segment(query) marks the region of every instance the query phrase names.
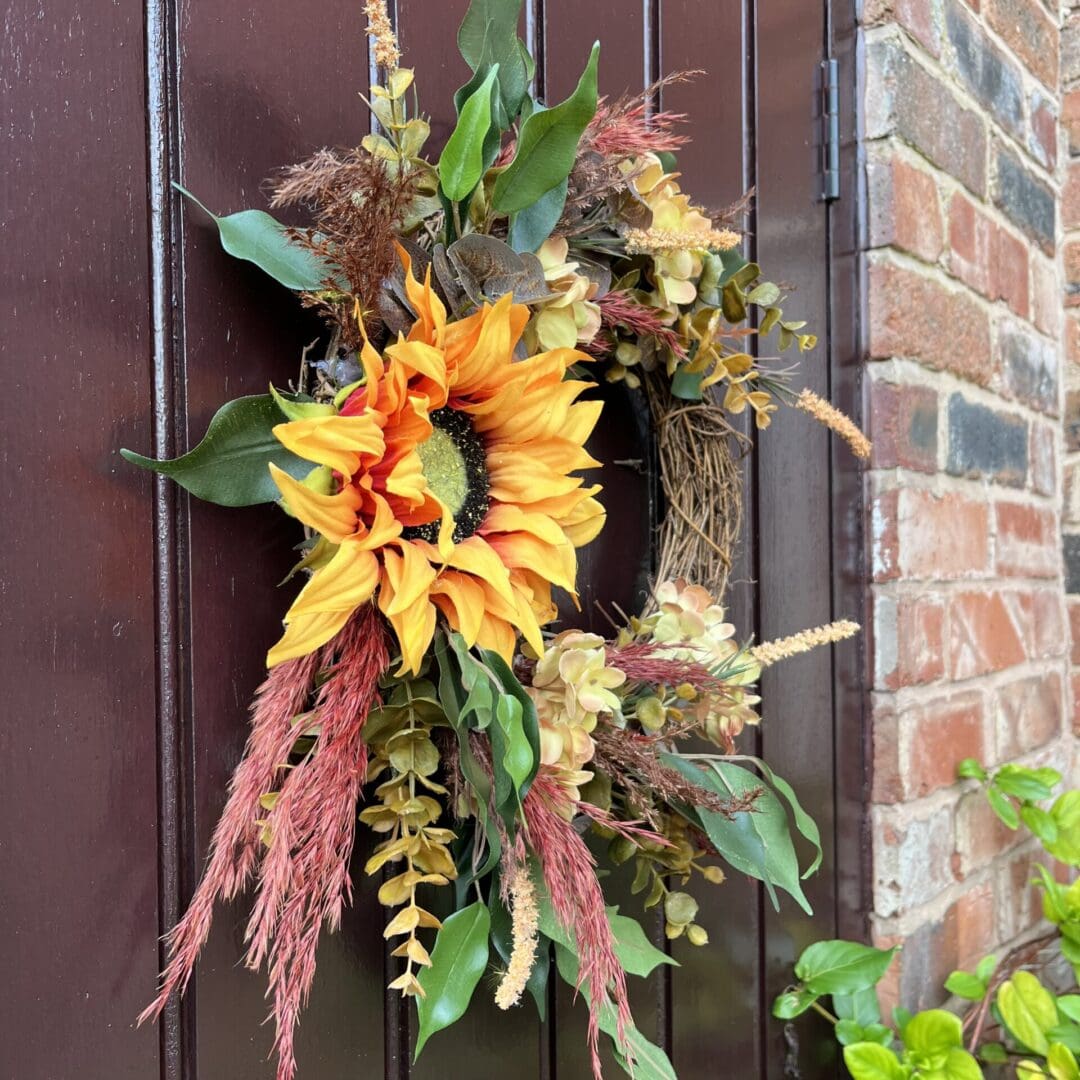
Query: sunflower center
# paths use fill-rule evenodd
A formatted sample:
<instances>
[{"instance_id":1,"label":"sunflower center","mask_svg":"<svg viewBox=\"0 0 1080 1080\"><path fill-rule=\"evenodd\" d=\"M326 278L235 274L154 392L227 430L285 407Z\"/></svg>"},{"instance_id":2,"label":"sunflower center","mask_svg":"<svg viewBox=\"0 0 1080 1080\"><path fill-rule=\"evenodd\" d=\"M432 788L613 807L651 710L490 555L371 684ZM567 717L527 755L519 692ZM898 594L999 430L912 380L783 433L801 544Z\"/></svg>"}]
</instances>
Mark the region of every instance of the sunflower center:
<instances>
[{"instance_id":1,"label":"sunflower center","mask_svg":"<svg viewBox=\"0 0 1080 1080\"><path fill-rule=\"evenodd\" d=\"M458 543L472 535L481 524L489 509L489 484L484 443L467 414L445 406L429 415L433 430L431 436L417 447L424 475L433 494L447 506L455 520L453 540ZM418 538L433 542L437 540L440 522L437 521L405 529L406 538Z\"/></svg>"}]
</instances>

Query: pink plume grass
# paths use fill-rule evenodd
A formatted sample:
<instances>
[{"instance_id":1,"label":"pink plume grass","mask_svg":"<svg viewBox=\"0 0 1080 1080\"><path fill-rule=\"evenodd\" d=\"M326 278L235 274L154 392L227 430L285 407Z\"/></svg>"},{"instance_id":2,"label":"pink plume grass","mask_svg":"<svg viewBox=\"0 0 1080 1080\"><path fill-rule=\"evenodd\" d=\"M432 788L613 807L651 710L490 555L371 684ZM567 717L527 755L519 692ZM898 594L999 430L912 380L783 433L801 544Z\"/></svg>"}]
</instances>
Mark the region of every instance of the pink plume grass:
<instances>
[{"instance_id":1,"label":"pink plume grass","mask_svg":"<svg viewBox=\"0 0 1080 1080\"><path fill-rule=\"evenodd\" d=\"M589 997L588 1041L594 1080L603 1080L599 1050L599 1017L604 1005L612 1003L616 1011L618 1040L622 1051L631 1057L624 1037L632 1022L627 994L626 975L615 953L615 941L606 915L605 900L595 869L595 861L586 844L569 819L569 811L576 806L545 766L541 767L524 800L524 813L529 843L538 857L547 890L558 922L576 941L580 961L578 987L587 986Z\"/></svg>"},{"instance_id":2,"label":"pink plume grass","mask_svg":"<svg viewBox=\"0 0 1080 1080\"><path fill-rule=\"evenodd\" d=\"M373 605L368 604L320 653L276 665L258 691L252 710L252 726L244 756L233 777L226 806L213 835L206 871L184 916L166 938L170 956L155 999L138 1020L156 1019L175 990L183 993L210 928L215 901L236 897L258 867L258 891L247 929L246 964L254 969L269 960L269 995L275 1020L278 1080L291 1080L296 1075L294 1029L308 996L315 971L315 956L321 926L338 929L344 903L352 899L348 869L355 835L356 807L366 773L367 755L362 733L368 714L378 702L377 681L389 663L386 631ZM299 735L310 730L316 734L315 746L299 764L290 768L286 763ZM299 727L294 720L308 706L319 670L327 671L308 722ZM268 812L260 799L273 791L278 796ZM263 847L264 829L270 845Z\"/></svg>"}]
</instances>

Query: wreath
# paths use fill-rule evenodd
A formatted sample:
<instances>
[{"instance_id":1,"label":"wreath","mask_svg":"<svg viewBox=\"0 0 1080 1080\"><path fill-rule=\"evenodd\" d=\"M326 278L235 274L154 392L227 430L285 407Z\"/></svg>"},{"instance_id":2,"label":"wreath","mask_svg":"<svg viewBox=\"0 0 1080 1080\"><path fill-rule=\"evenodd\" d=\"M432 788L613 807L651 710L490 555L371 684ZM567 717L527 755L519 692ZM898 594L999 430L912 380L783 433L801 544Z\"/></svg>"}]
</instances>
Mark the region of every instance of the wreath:
<instances>
[{"instance_id":1,"label":"wreath","mask_svg":"<svg viewBox=\"0 0 1080 1080\"><path fill-rule=\"evenodd\" d=\"M486 969L497 970L496 1005L510 1009L532 993L541 1012L551 965L586 1000L592 1072L601 1076L600 1032L612 1037L616 1061L639 1077L674 1077L668 1058L633 1026L626 982L670 961L633 919L606 906L596 859L635 864L634 890L648 908L661 904L668 938L707 944L687 881L723 882L727 867L785 891L809 911L800 881L822 861L818 831L789 786L762 762L734 752L736 735L758 719L755 688L762 666L855 633L845 621L762 645L738 641L720 603L738 524L742 437L728 418L748 410L765 429L782 401L792 403L841 434L862 457L870 447L853 423L814 394L790 390L791 371L750 354L749 340L809 350L815 338L780 311L781 290L739 254L742 204L711 215L681 190L674 156L686 140L680 115L649 110L662 82L639 98L599 99L597 43L571 96L547 106L530 95L534 63L516 33L521 0L473 0L457 38L472 75L455 96L457 124L435 164L423 155L429 131L382 0L364 6L379 78L367 102L379 128L354 149L322 150L274 179L272 208L300 204L312 214L309 228L287 228L257 209L214 218L226 251L253 262L326 316L330 341L317 359L307 350L297 384L225 404L196 448L168 462L123 453L209 501L232 506L274 501L304 529L295 574L307 579L289 609L252 707L250 734L190 907L168 937L170 958L147 1019L188 983L216 904L254 885L245 962L267 968L280 1080L294 1076L294 1027L312 983L320 930L336 927L353 887L348 870L358 821L376 836L364 872L375 879L400 970L390 987L417 1001L417 1048L463 1015ZM604 407L590 392L600 379L623 383L648 403L666 511L658 528L655 586L639 616L619 615L611 637L559 627L555 596L576 600L577 551L598 535L606 519L589 442ZM817 852L801 870L790 826Z\"/></svg>"}]
</instances>

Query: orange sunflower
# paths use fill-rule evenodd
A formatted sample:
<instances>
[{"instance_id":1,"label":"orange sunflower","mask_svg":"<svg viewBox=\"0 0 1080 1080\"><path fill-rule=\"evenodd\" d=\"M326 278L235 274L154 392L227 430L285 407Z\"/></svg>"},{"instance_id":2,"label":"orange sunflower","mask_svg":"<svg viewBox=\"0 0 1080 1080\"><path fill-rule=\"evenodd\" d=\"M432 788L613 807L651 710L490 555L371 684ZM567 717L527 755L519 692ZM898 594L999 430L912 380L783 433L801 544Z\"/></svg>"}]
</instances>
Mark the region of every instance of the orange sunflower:
<instances>
[{"instance_id":1,"label":"orange sunflower","mask_svg":"<svg viewBox=\"0 0 1080 1080\"><path fill-rule=\"evenodd\" d=\"M604 510L594 497L601 490L571 473L599 465L583 448L602 410L600 402L576 400L591 383L564 378L570 365L589 356L565 347L515 361L514 352L530 313L508 295L461 320L450 321L428 278L422 286L414 277L408 256L403 254L408 299L418 318L407 336L379 352L366 340L360 358L365 378L336 410L326 410L274 427L274 434L288 450L320 467L303 483L270 465L287 510L321 537L310 560L317 568L285 617L285 634L269 652L268 665L310 653L334 637L358 607L374 597L400 642L403 671L417 672L435 631L437 610L467 641L512 657L519 631L541 653L540 626L553 619L552 585L575 595L576 549L595 537L604 523Z\"/></svg>"}]
</instances>

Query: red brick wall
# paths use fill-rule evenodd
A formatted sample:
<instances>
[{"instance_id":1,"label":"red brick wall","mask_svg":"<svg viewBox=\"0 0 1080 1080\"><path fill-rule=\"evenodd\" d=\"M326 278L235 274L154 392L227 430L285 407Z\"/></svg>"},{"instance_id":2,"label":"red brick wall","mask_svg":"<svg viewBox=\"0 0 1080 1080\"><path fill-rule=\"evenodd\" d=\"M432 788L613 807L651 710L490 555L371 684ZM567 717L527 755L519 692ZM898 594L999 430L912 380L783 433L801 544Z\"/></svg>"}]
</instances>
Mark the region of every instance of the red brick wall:
<instances>
[{"instance_id":1,"label":"red brick wall","mask_svg":"<svg viewBox=\"0 0 1080 1080\"><path fill-rule=\"evenodd\" d=\"M866 333L869 428L875 444L869 477L872 671L874 935L881 941L906 943L889 992L913 1008L937 1001L947 973L1028 931L1039 914L1029 879L1036 846L998 825L974 784L954 781L956 763L971 755L992 766L1009 760L1072 767L1070 623L1080 629L1080 596L1066 609L1066 580L1080 594L1080 534L1072 574L1063 573L1062 525L1080 531L1080 309L1068 315L1069 368L1078 373L1064 414L1062 271L1069 303L1080 304L1080 230L1074 247L1060 229L1080 228L1080 151L1080 91L1062 96L1060 84L1080 73L1080 29L1049 0L866 0L863 12L865 71L863 92L867 198Z\"/></svg>"}]
</instances>

